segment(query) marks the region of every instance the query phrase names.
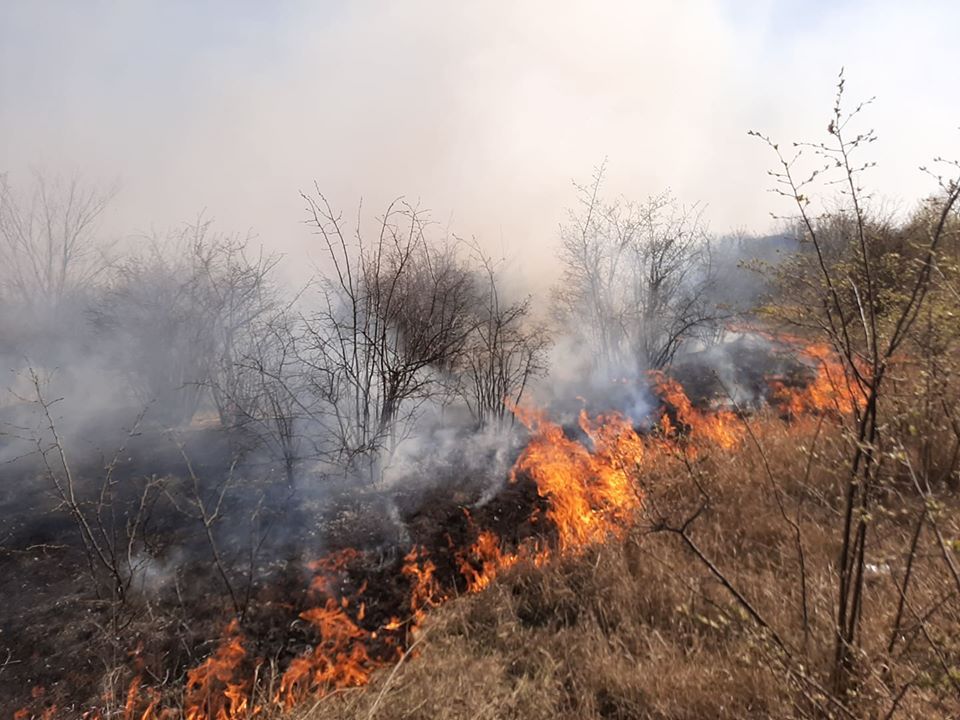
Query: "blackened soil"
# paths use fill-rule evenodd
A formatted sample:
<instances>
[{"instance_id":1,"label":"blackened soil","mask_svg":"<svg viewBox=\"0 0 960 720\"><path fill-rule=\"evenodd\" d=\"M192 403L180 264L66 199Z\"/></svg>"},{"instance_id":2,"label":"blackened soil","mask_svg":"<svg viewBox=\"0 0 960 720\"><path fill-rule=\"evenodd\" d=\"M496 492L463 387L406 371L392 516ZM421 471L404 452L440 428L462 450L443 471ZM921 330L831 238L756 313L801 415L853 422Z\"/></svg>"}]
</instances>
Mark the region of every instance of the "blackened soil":
<instances>
[{"instance_id":1,"label":"blackened soil","mask_svg":"<svg viewBox=\"0 0 960 720\"><path fill-rule=\"evenodd\" d=\"M112 512L102 522L122 540L147 485L158 480L136 548L137 576L119 599L102 567L85 552L74 518L59 504L50 479L36 463L24 462L3 480L0 514L0 717L24 707L38 714L56 704L58 716L79 716L84 710L104 706L106 697L121 701L132 678L139 674L148 685L163 688L172 702L181 695L186 672L215 650L229 621L239 614L250 675L258 664L282 667L317 643L316 631L300 618L301 612L326 602L323 594L310 589L314 560L346 547L360 550L333 580L330 592L365 629L378 634L371 654L386 660L395 657L404 641L405 627L391 634L383 628L393 618L410 619L411 579L402 573L404 556L414 545L426 549L445 595L464 590L456 556L475 542L481 530L493 530L509 547L550 532L541 522L546 507L533 482L523 476L492 489L489 477L462 476L399 484L390 490L362 490L306 475L301 487L289 488L282 470L253 462L233 465L234 446L217 431L198 430L180 437L194 476L177 447L153 437L138 437L114 468L110 487ZM111 456L96 456L72 468L86 512L93 513ZM218 513L210 528L219 563L194 501L196 488L209 514Z\"/></svg>"}]
</instances>

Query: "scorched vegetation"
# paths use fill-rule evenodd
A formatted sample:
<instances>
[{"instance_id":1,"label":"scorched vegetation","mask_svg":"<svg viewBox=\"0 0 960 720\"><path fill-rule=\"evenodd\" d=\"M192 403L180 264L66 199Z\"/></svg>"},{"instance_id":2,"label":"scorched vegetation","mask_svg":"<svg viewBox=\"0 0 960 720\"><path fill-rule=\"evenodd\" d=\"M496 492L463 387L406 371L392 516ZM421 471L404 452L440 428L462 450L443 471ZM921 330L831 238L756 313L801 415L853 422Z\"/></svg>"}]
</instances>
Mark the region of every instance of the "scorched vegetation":
<instances>
[{"instance_id":1,"label":"scorched vegetation","mask_svg":"<svg viewBox=\"0 0 960 720\"><path fill-rule=\"evenodd\" d=\"M773 190L792 205L775 237L712 238L699 211L666 194L640 202L604 197L604 168L583 188L557 239L563 275L550 298L535 298L507 282L507 262L439 229L422 209L399 200L378 215L346 220L318 190L302 195L323 261L313 282L292 292L278 279L278 259L202 220L129 248L99 242L95 225L111 195L38 178L30 189L0 184L0 281L5 362L15 371L2 411L0 703L10 716L216 720L286 717L919 718L960 716L960 325L960 189L957 164L937 160L930 197L902 216L879 214L866 187L873 132L860 129L862 107L844 110L842 76L825 140L787 146L754 132L773 154Z\"/></svg>"}]
</instances>

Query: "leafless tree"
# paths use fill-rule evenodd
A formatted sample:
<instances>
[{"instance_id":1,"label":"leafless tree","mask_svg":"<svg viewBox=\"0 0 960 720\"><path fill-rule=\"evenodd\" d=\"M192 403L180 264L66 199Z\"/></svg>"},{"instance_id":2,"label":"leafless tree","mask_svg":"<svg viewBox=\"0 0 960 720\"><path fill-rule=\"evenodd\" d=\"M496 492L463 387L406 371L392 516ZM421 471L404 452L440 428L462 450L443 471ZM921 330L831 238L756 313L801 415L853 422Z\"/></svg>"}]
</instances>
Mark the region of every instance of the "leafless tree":
<instances>
[{"instance_id":1,"label":"leafless tree","mask_svg":"<svg viewBox=\"0 0 960 720\"><path fill-rule=\"evenodd\" d=\"M323 308L307 322L304 347L314 392L326 405L324 424L333 442L332 454L340 465L377 483L384 453L388 453L407 435L423 404L443 391L442 374L454 366L473 328L474 278L450 243L431 244L426 235L428 221L423 211L402 201L393 202L379 220L377 238L368 242L358 226L350 240L341 216L334 211L319 190L314 197L305 195L310 223L321 238L332 271L322 282Z\"/></svg>"},{"instance_id":2,"label":"leafless tree","mask_svg":"<svg viewBox=\"0 0 960 720\"><path fill-rule=\"evenodd\" d=\"M775 181L774 191L794 202L809 250L787 269L794 278L797 297L781 310L784 321L816 332L832 346L843 365L843 383L856 399L848 435L851 451L843 487L837 562L837 594L831 687L836 697L845 697L855 689L861 644L860 632L866 591L866 563L874 513L884 485L883 461L903 454L891 449L890 417L884 417L882 407L889 404L895 366L925 308L930 308L937 275L939 256L951 231L951 222L960 198L957 162L947 164L953 176L939 177L940 193L935 209L927 213L920 239L908 258L887 251L877 227L871 223L861 176L874 164L859 159L862 148L877 139L873 131L855 132L854 124L867 102L848 112L842 106L845 83L841 70L832 116L828 126L829 140L821 143L794 143L794 152L787 156L776 143L754 131L777 155L778 168L770 173ZM841 188L844 208L818 219L811 207L815 183L825 178ZM808 173L798 168L805 153L817 158L817 166ZM896 287L884 287L884 267L893 262ZM917 524L931 521L927 507Z\"/></svg>"},{"instance_id":3,"label":"leafless tree","mask_svg":"<svg viewBox=\"0 0 960 720\"><path fill-rule=\"evenodd\" d=\"M475 252L479 266L481 293L476 311L477 322L467 341L457 374L460 378L459 393L475 419L481 426L491 422L502 422L511 416L510 407L519 403L531 380L546 372L546 353L549 343L545 330L531 321L531 299L527 297L515 302L504 301L499 283L497 264L477 248Z\"/></svg>"},{"instance_id":4,"label":"leafless tree","mask_svg":"<svg viewBox=\"0 0 960 720\"><path fill-rule=\"evenodd\" d=\"M66 181L58 179L52 180L36 172L30 188L22 192L13 187L5 176L0 176L0 288L7 296L32 309L55 308L60 304L66 294L89 285L99 278L109 266L106 246L97 239L95 232L97 222L115 193L86 186L77 178Z\"/></svg>"},{"instance_id":5,"label":"leafless tree","mask_svg":"<svg viewBox=\"0 0 960 720\"><path fill-rule=\"evenodd\" d=\"M249 239L236 239L214 234L209 221L200 220L163 241L151 237L146 253L130 257L120 264L100 306L93 309L96 326L116 340L117 352L137 394L144 400L156 401L156 413L170 424L188 422L194 415L207 388L224 424L232 422L229 396L235 396L239 360L249 332L261 318L277 310L277 299L268 278L279 258L249 253Z\"/></svg>"},{"instance_id":6,"label":"leafless tree","mask_svg":"<svg viewBox=\"0 0 960 720\"><path fill-rule=\"evenodd\" d=\"M710 246L697 208L682 208L668 192L652 198L641 204L621 199L608 202L601 198L605 167L599 167L590 186L577 186L580 206L560 229L563 276L556 292L557 308L562 322L581 334L596 354L596 364L607 370L620 370L642 363L645 367L662 368L669 364L683 343L710 327L718 317L709 295L714 279L710 261Z\"/></svg>"},{"instance_id":7,"label":"leafless tree","mask_svg":"<svg viewBox=\"0 0 960 720\"><path fill-rule=\"evenodd\" d=\"M237 616L242 618L246 609L234 582L216 537L215 528L223 519L223 507L228 491L234 483L235 459L225 476L213 489L212 497L205 497L204 484L198 476L182 442L175 439L190 481L188 490L180 497L167 489L166 493L172 504L184 515L198 522L203 528L214 566L223 583Z\"/></svg>"},{"instance_id":8,"label":"leafless tree","mask_svg":"<svg viewBox=\"0 0 960 720\"><path fill-rule=\"evenodd\" d=\"M297 464L307 456L317 455L311 448L311 440L322 445L322 439L311 434L311 430L319 431L317 399L310 391L307 368L298 354L299 325L287 308L274 316L262 319L246 329L244 345L234 348L237 355L228 371L212 378L213 392L227 428L242 432L282 461L287 482L292 486L295 481ZM224 378L227 382L218 384Z\"/></svg>"},{"instance_id":9,"label":"leafless tree","mask_svg":"<svg viewBox=\"0 0 960 720\"><path fill-rule=\"evenodd\" d=\"M148 546L147 528L151 512L162 488L162 481L154 477L146 478L131 500L125 498L116 472L118 464L126 449L124 444L115 453L96 482L83 482L76 477L69 458L70 453L58 427L55 409L58 399L50 399L46 393L46 380L30 367L28 371L33 397L23 399L39 408L40 426L31 438L45 473L51 483L60 508L71 515L77 529L86 558L90 578L98 595L105 589L107 597L120 604L124 602L138 573L146 561ZM145 413L145 408L129 431L128 438L135 436Z\"/></svg>"}]
</instances>

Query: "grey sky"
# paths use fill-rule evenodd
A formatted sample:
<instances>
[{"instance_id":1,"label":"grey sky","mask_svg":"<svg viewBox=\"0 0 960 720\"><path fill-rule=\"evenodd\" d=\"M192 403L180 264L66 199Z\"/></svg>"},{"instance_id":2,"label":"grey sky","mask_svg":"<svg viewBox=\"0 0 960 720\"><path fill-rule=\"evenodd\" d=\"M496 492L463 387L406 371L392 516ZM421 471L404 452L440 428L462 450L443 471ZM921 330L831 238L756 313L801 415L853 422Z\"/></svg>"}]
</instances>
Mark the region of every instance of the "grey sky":
<instances>
[{"instance_id":1,"label":"grey sky","mask_svg":"<svg viewBox=\"0 0 960 720\"><path fill-rule=\"evenodd\" d=\"M960 5L953 2L805 2L676 0L655 2L246 2L1 0L0 5L0 170L20 178L30 167L82 175L98 182L120 181L121 191L106 222L106 231L121 234L187 221L203 208L225 230L255 230L265 245L298 259L314 254L297 191L316 182L351 215L360 196L371 213L396 194L419 200L458 233L507 250L530 275L549 269L555 228L573 199L569 180L588 178L593 166L608 155L610 189L639 197L670 187L684 202L705 202L711 227L720 232L740 225L763 231L776 204L765 173L772 159L745 131L757 127L785 140L813 138L826 127L837 69L845 64L851 100L879 96L866 121L878 129L876 184L892 200L910 201L930 187L916 167L936 155L960 156L960 96L954 90L960 47L955 41Z\"/></svg>"}]
</instances>

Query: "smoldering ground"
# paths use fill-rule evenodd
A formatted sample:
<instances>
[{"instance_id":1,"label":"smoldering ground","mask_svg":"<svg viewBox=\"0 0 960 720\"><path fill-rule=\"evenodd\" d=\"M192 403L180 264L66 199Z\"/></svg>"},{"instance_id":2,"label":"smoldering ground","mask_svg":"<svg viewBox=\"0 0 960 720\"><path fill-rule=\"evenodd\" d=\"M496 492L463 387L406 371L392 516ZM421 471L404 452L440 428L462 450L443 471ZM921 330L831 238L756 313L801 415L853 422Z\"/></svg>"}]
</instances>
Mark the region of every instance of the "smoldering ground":
<instances>
[{"instance_id":1,"label":"smoldering ground","mask_svg":"<svg viewBox=\"0 0 960 720\"><path fill-rule=\"evenodd\" d=\"M223 616L238 614L263 627L265 644L279 631L272 603L307 603L311 561L339 547L364 548L389 569L418 541L442 547L445 533L467 538L474 527L492 524L504 538L520 530L538 500L532 487L509 484L509 470L525 442L526 430L508 413L478 423L479 397L463 382L504 381L514 394L519 379L576 433L575 416L588 397L592 407L622 411L642 426L656 406L639 360L624 376L591 370L561 353L577 344L575 332L554 345L552 366L562 369L547 381L543 344L527 344L525 305L518 291L503 291L454 343L458 352L481 361L491 352L520 375L484 375L484 366L425 367L416 380L434 389L409 396L393 432L370 446L333 447L328 422L357 423L356 414L330 404L341 401L321 379L306 382L305 369L320 370L315 358L303 365L303 340L281 335L291 327L274 321L291 306L277 300L258 270L239 276L256 284L235 283L238 268L198 252L199 267L158 265L151 294L131 295L125 284L146 274L127 270L99 289L87 288L54 311L5 318L13 339L4 356L13 379L4 409L4 556L10 593L24 600L5 607L3 633L11 649L46 658L40 670L31 660L4 674L12 696L26 684L47 684L55 697L96 696L103 672L84 649L104 641L116 665L140 642L154 662L183 671L219 632ZM270 307L238 314L270 321L232 330L253 333L249 345L229 345L230 355L203 333L221 336L228 314L212 312L208 299L252 288L257 292L242 294ZM136 298L139 312L104 320L112 305L103 298ZM480 328L508 330L492 347ZM344 305L327 306L312 297L311 305L341 314ZM280 643L288 654L304 639ZM170 634L153 634L154 623L170 628ZM48 636L51 623L60 628L57 638ZM495 273L476 285L487 289ZM263 350L264 337L279 343ZM134 621L146 610L151 622Z\"/></svg>"}]
</instances>

